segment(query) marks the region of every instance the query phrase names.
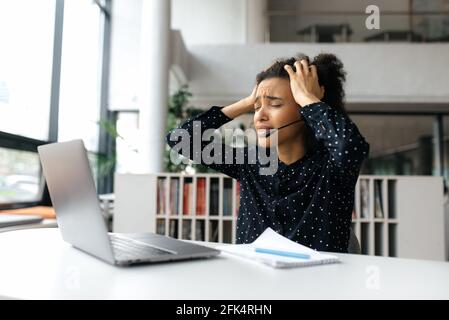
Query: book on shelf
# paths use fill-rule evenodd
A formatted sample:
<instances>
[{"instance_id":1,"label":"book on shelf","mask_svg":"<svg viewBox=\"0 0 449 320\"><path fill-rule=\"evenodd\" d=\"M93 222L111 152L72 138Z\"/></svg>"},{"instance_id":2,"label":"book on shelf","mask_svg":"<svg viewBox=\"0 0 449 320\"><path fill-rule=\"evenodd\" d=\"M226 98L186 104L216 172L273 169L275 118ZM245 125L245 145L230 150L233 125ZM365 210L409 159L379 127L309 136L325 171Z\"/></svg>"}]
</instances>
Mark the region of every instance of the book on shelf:
<instances>
[{"instance_id":1,"label":"book on shelf","mask_svg":"<svg viewBox=\"0 0 449 320\"><path fill-rule=\"evenodd\" d=\"M165 219L157 219L156 233L161 235L165 235L166 231L165 233Z\"/></svg>"},{"instance_id":2,"label":"book on shelf","mask_svg":"<svg viewBox=\"0 0 449 320\"><path fill-rule=\"evenodd\" d=\"M211 178L210 181L210 196L209 201L210 199L209 208L209 215L218 215L219 211L219 179L217 178Z\"/></svg>"},{"instance_id":3,"label":"book on shelf","mask_svg":"<svg viewBox=\"0 0 449 320\"><path fill-rule=\"evenodd\" d=\"M219 230L219 225L217 220L215 221L210 221L209 230L209 241L212 242L218 242L219 239L218 234Z\"/></svg>"},{"instance_id":4,"label":"book on shelf","mask_svg":"<svg viewBox=\"0 0 449 320\"><path fill-rule=\"evenodd\" d=\"M173 215L178 215L179 201L179 178L172 178L170 181L170 214Z\"/></svg>"},{"instance_id":5,"label":"book on shelf","mask_svg":"<svg viewBox=\"0 0 449 320\"><path fill-rule=\"evenodd\" d=\"M368 218L369 216L369 180L367 179L361 179L360 182L360 210L361 210L360 214L360 218Z\"/></svg>"},{"instance_id":6,"label":"book on shelf","mask_svg":"<svg viewBox=\"0 0 449 320\"><path fill-rule=\"evenodd\" d=\"M166 184L166 179L164 178L158 178L157 181L157 214L161 215L166 214L166 207L165 209L166 203L165 201L166 197L166 192L165 188Z\"/></svg>"},{"instance_id":7,"label":"book on shelf","mask_svg":"<svg viewBox=\"0 0 449 320\"><path fill-rule=\"evenodd\" d=\"M178 221L176 220L170 220L169 223L169 236L174 238L178 238Z\"/></svg>"},{"instance_id":8,"label":"book on shelf","mask_svg":"<svg viewBox=\"0 0 449 320\"><path fill-rule=\"evenodd\" d=\"M205 221L198 221L197 219L196 223L195 234L195 240L200 241L204 241L205 239Z\"/></svg>"},{"instance_id":9,"label":"book on shelf","mask_svg":"<svg viewBox=\"0 0 449 320\"><path fill-rule=\"evenodd\" d=\"M232 239L233 235L232 228L233 228L232 221L223 221L223 230L222 228L223 238L222 236L223 243L232 243Z\"/></svg>"},{"instance_id":10,"label":"book on shelf","mask_svg":"<svg viewBox=\"0 0 449 320\"><path fill-rule=\"evenodd\" d=\"M183 190L183 215L190 215L192 214L191 209L191 200L193 197L193 192L192 179L187 177L184 181Z\"/></svg>"},{"instance_id":11,"label":"book on shelf","mask_svg":"<svg viewBox=\"0 0 449 320\"><path fill-rule=\"evenodd\" d=\"M232 214L232 179L230 178L224 178L223 183L223 215L226 216L231 216Z\"/></svg>"},{"instance_id":12,"label":"book on shelf","mask_svg":"<svg viewBox=\"0 0 449 320\"><path fill-rule=\"evenodd\" d=\"M374 211L376 219L377 218L383 218L384 216L383 210L382 195L382 181L380 180L376 180L374 181L375 193Z\"/></svg>"},{"instance_id":13,"label":"book on shelf","mask_svg":"<svg viewBox=\"0 0 449 320\"><path fill-rule=\"evenodd\" d=\"M196 210L196 215L204 216L206 213L206 178L197 178L197 189Z\"/></svg>"},{"instance_id":14,"label":"book on shelf","mask_svg":"<svg viewBox=\"0 0 449 320\"><path fill-rule=\"evenodd\" d=\"M182 239L188 240L192 240L192 221L188 220L184 220L183 222L182 229Z\"/></svg>"},{"instance_id":15,"label":"book on shelf","mask_svg":"<svg viewBox=\"0 0 449 320\"><path fill-rule=\"evenodd\" d=\"M235 196L236 202L235 212L235 216L238 216L239 209L240 203L240 181L237 180L236 183L236 188L235 192L236 192Z\"/></svg>"},{"instance_id":16,"label":"book on shelf","mask_svg":"<svg viewBox=\"0 0 449 320\"><path fill-rule=\"evenodd\" d=\"M217 242L221 239L226 242L232 242L232 222L230 218L238 215L238 209L240 201L240 181L236 181L235 187L233 178L212 176L208 177L203 176L191 177L161 176L157 178L157 211L158 219L156 223L156 232L159 234L165 234L171 237L186 239L207 240ZM228 217L227 221L220 222L220 215ZM208 211L212 221L206 219L202 221ZM198 220L187 220L187 216L196 216ZM180 215L185 216L180 221L176 218ZM237 197L233 203L233 197ZM162 217L167 214L169 217ZM234 202L236 207L233 207Z\"/></svg>"}]
</instances>

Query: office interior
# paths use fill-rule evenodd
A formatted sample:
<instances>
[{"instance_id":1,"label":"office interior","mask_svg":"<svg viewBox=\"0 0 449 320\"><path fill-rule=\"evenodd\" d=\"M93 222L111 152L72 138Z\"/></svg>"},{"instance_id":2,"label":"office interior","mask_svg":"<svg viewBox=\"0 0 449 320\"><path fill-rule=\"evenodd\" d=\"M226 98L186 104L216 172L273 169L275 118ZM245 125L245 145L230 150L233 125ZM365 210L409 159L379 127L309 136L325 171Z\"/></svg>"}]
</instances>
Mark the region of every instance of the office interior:
<instances>
[{"instance_id":1,"label":"office interior","mask_svg":"<svg viewBox=\"0 0 449 320\"><path fill-rule=\"evenodd\" d=\"M182 239L235 244L235 221L238 215L237 182L212 170L193 164L175 165L169 161L169 150L165 140L166 132L190 116L216 106L226 106L250 94L257 74L277 58L293 56L301 52L313 57L321 52L335 53L343 62L347 73L345 108L370 145L370 153L361 170L357 187L352 226L359 243L361 255L439 261L449 261L449 217L448 194L449 160L449 0L344 1L306 0L50 0L28 1L1 0L0 5L0 150L0 214L38 216L43 220L0 228L0 235L36 228L57 228L56 218L37 152L37 145L82 139L87 150L104 218L109 231L154 232ZM176 190L185 192L184 185L195 181L198 197L201 179L205 179L209 194L216 192L217 201L230 201L217 207L217 219L209 218L211 207L204 209L206 218L197 218L197 206L185 218L183 198L169 194L174 181ZM148 174L152 202L142 209L152 221L142 225L128 220L134 217L123 212L133 197L146 196L138 186L119 195L117 191L117 176L123 181L137 174ZM226 124L226 128L253 129L251 112ZM373 4L379 9L380 28L368 28L368 18L376 12L366 9ZM163 200L171 212L165 216L160 212L160 181L167 183Z\"/></svg>"}]
</instances>

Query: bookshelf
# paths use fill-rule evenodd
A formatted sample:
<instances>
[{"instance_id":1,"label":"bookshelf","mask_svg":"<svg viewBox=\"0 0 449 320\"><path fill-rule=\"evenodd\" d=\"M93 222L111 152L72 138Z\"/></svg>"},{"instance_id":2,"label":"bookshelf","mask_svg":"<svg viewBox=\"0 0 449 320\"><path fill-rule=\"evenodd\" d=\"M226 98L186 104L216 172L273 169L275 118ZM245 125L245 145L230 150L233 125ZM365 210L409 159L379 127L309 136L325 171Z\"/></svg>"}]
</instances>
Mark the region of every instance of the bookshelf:
<instances>
[{"instance_id":1,"label":"bookshelf","mask_svg":"<svg viewBox=\"0 0 449 320\"><path fill-rule=\"evenodd\" d=\"M352 227L359 240L362 254L392 257L423 258L445 260L444 207L443 182L441 177L423 176L386 176L360 175L356 185L354 205L352 219Z\"/></svg>"},{"instance_id":2,"label":"bookshelf","mask_svg":"<svg viewBox=\"0 0 449 320\"><path fill-rule=\"evenodd\" d=\"M114 232L125 232L148 231L180 239L226 243L235 243L236 236L235 232L239 201L239 189L240 183L236 180L222 174L201 174L189 175L169 173L162 174L132 175L116 175L116 196L115 211L122 212L137 210L141 212L153 212L153 215L147 214L147 221L138 220L143 222L132 226L128 222L131 218L129 214L121 216L116 213L114 217ZM141 204L138 209L132 204L135 200ZM147 198L148 202L142 206L141 198Z\"/></svg>"},{"instance_id":3,"label":"bookshelf","mask_svg":"<svg viewBox=\"0 0 449 320\"><path fill-rule=\"evenodd\" d=\"M116 174L115 179L115 201L113 225L113 232L152 232L182 239L226 243L235 243L236 235L236 223L240 198L239 193L239 182L223 174L200 174L190 175L170 173L158 174ZM380 256L445 260L444 207L443 182L441 177L425 176L383 176L363 175L358 178L355 190L355 197L352 221L352 227L361 245L362 254Z\"/></svg>"}]
</instances>

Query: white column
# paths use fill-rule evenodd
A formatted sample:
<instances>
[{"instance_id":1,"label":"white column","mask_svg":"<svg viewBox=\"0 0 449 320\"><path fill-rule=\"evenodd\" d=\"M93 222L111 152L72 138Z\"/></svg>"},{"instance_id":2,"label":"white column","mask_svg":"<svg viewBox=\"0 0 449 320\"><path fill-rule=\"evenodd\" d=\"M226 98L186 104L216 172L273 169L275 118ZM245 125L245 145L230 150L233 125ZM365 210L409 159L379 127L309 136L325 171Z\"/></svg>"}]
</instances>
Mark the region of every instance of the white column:
<instances>
[{"instance_id":1,"label":"white column","mask_svg":"<svg viewBox=\"0 0 449 320\"><path fill-rule=\"evenodd\" d=\"M266 17L265 11L267 10L267 0L246 0L246 43L249 44L260 43L264 43L268 37L267 33L268 23Z\"/></svg>"},{"instance_id":2,"label":"white column","mask_svg":"<svg viewBox=\"0 0 449 320\"><path fill-rule=\"evenodd\" d=\"M142 0L142 7L140 73L138 101L140 113L139 114L139 168L135 168L137 172L148 173L161 172L163 169L163 155L165 143L165 137L166 121L169 87L170 45L170 0Z\"/></svg>"}]
</instances>

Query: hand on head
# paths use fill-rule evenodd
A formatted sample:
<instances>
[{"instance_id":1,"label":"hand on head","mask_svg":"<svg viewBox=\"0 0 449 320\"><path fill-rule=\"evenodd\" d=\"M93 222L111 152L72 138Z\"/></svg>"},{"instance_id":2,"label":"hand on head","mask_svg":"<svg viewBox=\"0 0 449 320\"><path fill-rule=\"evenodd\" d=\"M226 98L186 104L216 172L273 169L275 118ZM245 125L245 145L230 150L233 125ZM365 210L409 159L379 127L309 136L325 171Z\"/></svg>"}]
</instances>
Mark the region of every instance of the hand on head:
<instances>
[{"instance_id":1,"label":"hand on head","mask_svg":"<svg viewBox=\"0 0 449 320\"><path fill-rule=\"evenodd\" d=\"M289 65L285 65L284 68L287 72L289 74L290 84L293 96L295 100L299 105L303 106L311 103L320 101L324 95L324 87L319 85L317 71L315 64L310 66L306 59L302 59L301 61L296 61L294 64L295 70Z\"/></svg>"}]
</instances>

